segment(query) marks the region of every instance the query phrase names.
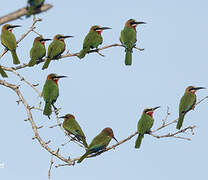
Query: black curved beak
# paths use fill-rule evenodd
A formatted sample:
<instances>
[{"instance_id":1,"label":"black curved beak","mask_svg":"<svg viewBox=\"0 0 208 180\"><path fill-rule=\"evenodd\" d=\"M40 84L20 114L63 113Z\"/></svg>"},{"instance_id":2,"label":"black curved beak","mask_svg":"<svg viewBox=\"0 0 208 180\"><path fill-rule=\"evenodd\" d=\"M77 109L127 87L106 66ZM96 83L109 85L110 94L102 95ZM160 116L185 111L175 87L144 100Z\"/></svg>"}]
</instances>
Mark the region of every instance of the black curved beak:
<instances>
[{"instance_id":1,"label":"black curved beak","mask_svg":"<svg viewBox=\"0 0 208 180\"><path fill-rule=\"evenodd\" d=\"M135 22L132 24L148 24L145 22Z\"/></svg>"},{"instance_id":2,"label":"black curved beak","mask_svg":"<svg viewBox=\"0 0 208 180\"><path fill-rule=\"evenodd\" d=\"M68 38L73 38L75 36L62 36L62 38L65 38L63 39Z\"/></svg>"},{"instance_id":3,"label":"black curved beak","mask_svg":"<svg viewBox=\"0 0 208 180\"><path fill-rule=\"evenodd\" d=\"M53 39L51 39L43 39L40 41L49 41Z\"/></svg>"},{"instance_id":4,"label":"black curved beak","mask_svg":"<svg viewBox=\"0 0 208 180\"><path fill-rule=\"evenodd\" d=\"M113 136L112 138L118 143L119 143L117 139Z\"/></svg>"},{"instance_id":5,"label":"black curved beak","mask_svg":"<svg viewBox=\"0 0 208 180\"><path fill-rule=\"evenodd\" d=\"M194 90L206 89L205 87L197 87L193 89L196 89Z\"/></svg>"},{"instance_id":6,"label":"black curved beak","mask_svg":"<svg viewBox=\"0 0 208 180\"><path fill-rule=\"evenodd\" d=\"M22 27L20 25L11 25L10 28Z\"/></svg>"},{"instance_id":7,"label":"black curved beak","mask_svg":"<svg viewBox=\"0 0 208 180\"><path fill-rule=\"evenodd\" d=\"M160 108L160 106L156 106L158 107L152 108L153 110L154 111L159 108Z\"/></svg>"},{"instance_id":8,"label":"black curved beak","mask_svg":"<svg viewBox=\"0 0 208 180\"><path fill-rule=\"evenodd\" d=\"M111 29L113 28L107 27L102 27L98 29L104 30Z\"/></svg>"},{"instance_id":9,"label":"black curved beak","mask_svg":"<svg viewBox=\"0 0 208 180\"><path fill-rule=\"evenodd\" d=\"M60 118L66 118L66 116L60 116L62 117L57 117Z\"/></svg>"},{"instance_id":10,"label":"black curved beak","mask_svg":"<svg viewBox=\"0 0 208 180\"><path fill-rule=\"evenodd\" d=\"M68 76L57 76L55 77L60 79L61 78L66 78Z\"/></svg>"}]
</instances>

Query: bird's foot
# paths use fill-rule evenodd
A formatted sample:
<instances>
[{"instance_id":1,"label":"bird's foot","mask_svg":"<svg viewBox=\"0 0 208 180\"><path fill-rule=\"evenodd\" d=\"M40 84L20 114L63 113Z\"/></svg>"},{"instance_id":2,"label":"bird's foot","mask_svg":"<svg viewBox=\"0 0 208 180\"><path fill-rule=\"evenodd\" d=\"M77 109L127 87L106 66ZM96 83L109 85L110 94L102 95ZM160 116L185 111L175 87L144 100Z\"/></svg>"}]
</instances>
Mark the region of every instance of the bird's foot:
<instances>
[{"instance_id":1,"label":"bird's foot","mask_svg":"<svg viewBox=\"0 0 208 180\"><path fill-rule=\"evenodd\" d=\"M144 134L151 134L152 133L151 129L150 131L148 131Z\"/></svg>"},{"instance_id":2,"label":"bird's foot","mask_svg":"<svg viewBox=\"0 0 208 180\"><path fill-rule=\"evenodd\" d=\"M48 119L50 119L50 116L48 116Z\"/></svg>"}]
</instances>

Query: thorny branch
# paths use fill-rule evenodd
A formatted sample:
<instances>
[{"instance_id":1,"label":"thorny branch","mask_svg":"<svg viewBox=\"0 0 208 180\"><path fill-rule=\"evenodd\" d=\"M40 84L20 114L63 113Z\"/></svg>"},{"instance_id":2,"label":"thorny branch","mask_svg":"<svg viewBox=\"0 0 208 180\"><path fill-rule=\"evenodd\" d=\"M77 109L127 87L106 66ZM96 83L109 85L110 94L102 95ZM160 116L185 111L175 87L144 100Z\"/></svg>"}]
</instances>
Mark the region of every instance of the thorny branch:
<instances>
[{"instance_id":1,"label":"thorny branch","mask_svg":"<svg viewBox=\"0 0 208 180\"><path fill-rule=\"evenodd\" d=\"M16 19L18 19L23 16L27 14L27 11L25 6L24 8L22 8L16 11L6 15L2 17L0 17L0 25ZM41 12L39 13L44 12L52 8L53 6L49 4L45 4L41 7L40 11Z\"/></svg>"}]
</instances>

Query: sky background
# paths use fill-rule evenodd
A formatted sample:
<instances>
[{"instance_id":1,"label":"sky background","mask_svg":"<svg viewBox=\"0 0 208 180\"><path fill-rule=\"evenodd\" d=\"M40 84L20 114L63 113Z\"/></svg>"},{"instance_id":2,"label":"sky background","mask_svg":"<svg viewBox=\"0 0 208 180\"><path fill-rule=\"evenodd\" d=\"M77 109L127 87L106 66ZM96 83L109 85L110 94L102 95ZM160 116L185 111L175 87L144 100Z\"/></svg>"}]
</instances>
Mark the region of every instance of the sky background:
<instances>
[{"instance_id":1,"label":"sky background","mask_svg":"<svg viewBox=\"0 0 208 180\"><path fill-rule=\"evenodd\" d=\"M79 52L82 46L83 40L90 27L95 24L112 27L112 30L103 31L103 46L119 42L120 32L128 19L133 18L139 21L146 21L146 25L137 26L137 46L146 50L142 52L134 50L132 66L128 67L124 65L124 49L120 47L109 48L101 52L106 57L102 57L95 53L91 54L80 60L76 57L62 59L51 63L48 69L44 71L41 70L42 64L33 68L27 68L17 71L33 84L39 83L38 88L41 92L47 75L53 72L70 77L59 81L60 95L56 103L56 107L61 107L60 116L69 113L74 114L86 135L89 143L104 127L111 127L114 131L114 135L118 140L122 140L136 131L138 121L144 108L161 105L161 109L157 110L154 115L155 122L153 129L159 127L165 115L167 106L169 106L171 113L169 121L178 117L178 105L186 87L191 85L208 87L207 69L208 65L207 56L208 28L207 21L208 13L207 9L208 5L207 0L177 0L173 1L159 0L152 0L142 1L138 0L122 1L113 0L97 1L93 0L87 1L80 0L72 1L66 1L45 0L55 6L46 13L37 16L44 20L36 25L36 30L46 38L52 38L57 33L76 36L66 40L66 48L72 52ZM193 180L207 177L208 148L207 143L207 101L204 101L185 117L184 126L197 125L193 138L190 133L184 135L192 138L192 142L173 138L157 139L146 135L139 150L134 148L136 137L120 146L97 157L88 159L72 167L52 168L52 180L63 179L67 178L80 180L84 179L88 180L120 179L152 179L165 180L186 179ZM25 122L26 113L22 104L18 106L16 102L18 96L12 91L2 86L0 87L1 109L0 137L1 142L0 155L0 164L4 163L4 168L0 168L0 178L6 180L15 179L28 180L47 179L51 155L35 140L32 140L33 132L29 122ZM49 129L49 126L56 124L55 116L53 114L50 120L37 111L32 111L37 126L44 126L39 132L44 141L51 140L50 148L61 148L60 152L66 156L80 157L85 151L71 142L64 147L61 147L62 143L67 142L67 138L59 128ZM22 63L29 63L29 52L36 34L30 33L19 45L17 53ZM21 90L30 105L37 105L41 100L33 90L12 74L8 73L9 77L8 81L22 83ZM27 0L6 0L0 8L0 17L25 6ZM16 20L10 23L24 26L21 28L17 28L13 31L17 39L32 25L32 18L24 18ZM7 53L1 60L1 65L12 66L11 54ZM197 93L198 100L208 95L208 90L202 90ZM157 133L161 135L168 132L175 132L175 124L165 130ZM62 163L55 158L55 164ZM4 47L0 45L0 52ZM116 142L112 140L111 145Z\"/></svg>"}]
</instances>

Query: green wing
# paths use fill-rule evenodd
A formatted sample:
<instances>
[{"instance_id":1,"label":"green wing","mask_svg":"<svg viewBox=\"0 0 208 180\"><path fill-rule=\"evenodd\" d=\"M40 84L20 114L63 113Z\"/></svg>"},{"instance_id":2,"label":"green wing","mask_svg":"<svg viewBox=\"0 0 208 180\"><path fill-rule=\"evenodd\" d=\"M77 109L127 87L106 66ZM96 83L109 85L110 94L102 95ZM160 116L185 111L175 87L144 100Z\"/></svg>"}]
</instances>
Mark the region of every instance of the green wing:
<instances>
[{"instance_id":1,"label":"green wing","mask_svg":"<svg viewBox=\"0 0 208 180\"><path fill-rule=\"evenodd\" d=\"M49 103L55 102L57 98L59 95L59 91L58 86L54 81L50 80L46 80L46 82L43 88L42 95L44 99L47 102L51 102Z\"/></svg>"},{"instance_id":2,"label":"green wing","mask_svg":"<svg viewBox=\"0 0 208 180\"><path fill-rule=\"evenodd\" d=\"M141 118L138 123L138 133L142 135L148 132L152 128L154 121L155 120L148 115L144 114L143 114Z\"/></svg>"},{"instance_id":3,"label":"green wing","mask_svg":"<svg viewBox=\"0 0 208 180\"><path fill-rule=\"evenodd\" d=\"M4 46L10 50L15 50L17 45L16 43L16 39L13 33L9 31L2 31L1 37L1 41Z\"/></svg>"},{"instance_id":4,"label":"green wing","mask_svg":"<svg viewBox=\"0 0 208 180\"><path fill-rule=\"evenodd\" d=\"M123 45L127 48L132 48L135 44L137 40L136 37L136 30L130 27L126 27L121 31L121 35L120 40Z\"/></svg>"},{"instance_id":5,"label":"green wing","mask_svg":"<svg viewBox=\"0 0 208 180\"><path fill-rule=\"evenodd\" d=\"M48 49L47 56L50 60L51 59L55 58L63 53L65 49L65 43L59 40L55 40L49 45Z\"/></svg>"},{"instance_id":6,"label":"green wing","mask_svg":"<svg viewBox=\"0 0 208 180\"><path fill-rule=\"evenodd\" d=\"M84 41L83 45L83 49L88 48L97 48L101 43L102 45L103 40L101 35L100 35L96 32L92 31L94 32L89 32L85 38Z\"/></svg>"},{"instance_id":7,"label":"green wing","mask_svg":"<svg viewBox=\"0 0 208 180\"><path fill-rule=\"evenodd\" d=\"M184 113L186 113L192 109L196 102L196 95L192 93L185 93L183 97L181 99L179 107L179 114Z\"/></svg>"},{"instance_id":8,"label":"green wing","mask_svg":"<svg viewBox=\"0 0 208 180\"><path fill-rule=\"evenodd\" d=\"M101 133L94 138L89 146L88 151L89 151L96 148L103 147L101 146L107 147L107 146L110 142L111 141L111 137L110 137L105 134L101 132Z\"/></svg>"},{"instance_id":9,"label":"green wing","mask_svg":"<svg viewBox=\"0 0 208 180\"><path fill-rule=\"evenodd\" d=\"M30 57L31 59L35 59L36 60L41 59L45 56L46 52L45 46L39 42L37 42L33 44L33 46L30 51Z\"/></svg>"}]
</instances>

